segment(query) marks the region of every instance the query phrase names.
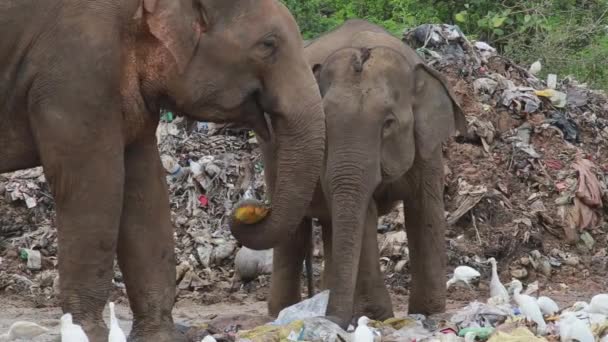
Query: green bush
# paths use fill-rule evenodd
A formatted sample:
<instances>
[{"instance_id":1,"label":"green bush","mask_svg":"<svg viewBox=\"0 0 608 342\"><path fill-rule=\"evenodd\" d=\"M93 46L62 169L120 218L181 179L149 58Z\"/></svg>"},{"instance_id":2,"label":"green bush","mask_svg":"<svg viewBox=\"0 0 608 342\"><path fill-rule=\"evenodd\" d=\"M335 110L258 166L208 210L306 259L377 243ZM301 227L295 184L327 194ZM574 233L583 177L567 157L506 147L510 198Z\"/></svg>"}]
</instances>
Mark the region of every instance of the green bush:
<instances>
[{"instance_id":1,"label":"green bush","mask_svg":"<svg viewBox=\"0 0 608 342\"><path fill-rule=\"evenodd\" d=\"M401 36L404 29L427 23L440 23L457 24L470 38L484 40L498 48L501 53L524 65L528 65L539 59L543 62L545 72L557 73L561 76L571 74L581 81L586 81L597 87L608 89L608 74L604 67L608 58L608 0L602 0L429 0L281 0L288 6L296 18L306 39L313 38L339 25L347 19L363 18L382 26L397 36Z\"/></svg>"}]
</instances>

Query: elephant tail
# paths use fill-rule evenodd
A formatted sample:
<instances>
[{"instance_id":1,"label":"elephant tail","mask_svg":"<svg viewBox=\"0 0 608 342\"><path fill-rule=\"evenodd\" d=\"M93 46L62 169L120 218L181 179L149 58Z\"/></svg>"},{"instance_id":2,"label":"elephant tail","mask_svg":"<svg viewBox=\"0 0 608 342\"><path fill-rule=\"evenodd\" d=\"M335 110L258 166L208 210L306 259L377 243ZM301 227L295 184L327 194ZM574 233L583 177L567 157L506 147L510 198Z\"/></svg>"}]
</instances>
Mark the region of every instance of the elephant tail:
<instances>
[{"instance_id":1,"label":"elephant tail","mask_svg":"<svg viewBox=\"0 0 608 342\"><path fill-rule=\"evenodd\" d=\"M314 296L314 277L312 261L314 251L314 247L313 238L314 234L310 234L310 239L308 243L308 248L306 248L305 263L305 268L307 281L308 297L311 298Z\"/></svg>"}]
</instances>

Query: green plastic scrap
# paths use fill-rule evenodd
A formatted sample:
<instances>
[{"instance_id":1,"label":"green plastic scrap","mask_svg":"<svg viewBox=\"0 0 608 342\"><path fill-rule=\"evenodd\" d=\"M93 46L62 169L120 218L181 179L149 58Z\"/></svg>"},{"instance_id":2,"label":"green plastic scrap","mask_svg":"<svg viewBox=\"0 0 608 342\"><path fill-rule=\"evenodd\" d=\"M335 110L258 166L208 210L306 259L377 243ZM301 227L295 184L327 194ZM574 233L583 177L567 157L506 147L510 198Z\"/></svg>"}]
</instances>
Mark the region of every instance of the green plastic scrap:
<instances>
[{"instance_id":1,"label":"green plastic scrap","mask_svg":"<svg viewBox=\"0 0 608 342\"><path fill-rule=\"evenodd\" d=\"M475 333L476 337L483 340L487 340L494 331L495 329L491 327L482 327L478 328L476 327L473 327L469 328L465 328L460 330L458 334L460 337L464 337L468 332L472 332Z\"/></svg>"},{"instance_id":2,"label":"green plastic scrap","mask_svg":"<svg viewBox=\"0 0 608 342\"><path fill-rule=\"evenodd\" d=\"M28 253L26 249L21 249L19 255L20 259L24 260L28 260Z\"/></svg>"}]
</instances>

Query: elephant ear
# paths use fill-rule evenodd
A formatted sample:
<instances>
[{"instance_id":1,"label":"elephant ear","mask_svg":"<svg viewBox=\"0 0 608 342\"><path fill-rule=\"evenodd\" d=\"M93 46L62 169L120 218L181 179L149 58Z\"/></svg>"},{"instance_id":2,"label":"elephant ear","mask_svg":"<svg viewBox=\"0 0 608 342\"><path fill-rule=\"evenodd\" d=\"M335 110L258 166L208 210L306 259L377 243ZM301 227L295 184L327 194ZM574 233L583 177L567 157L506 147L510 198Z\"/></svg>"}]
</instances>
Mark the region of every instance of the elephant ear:
<instances>
[{"instance_id":1,"label":"elephant ear","mask_svg":"<svg viewBox=\"0 0 608 342\"><path fill-rule=\"evenodd\" d=\"M322 64L316 64L312 66L312 71L317 83L319 86L320 89L320 78L323 67Z\"/></svg>"},{"instance_id":2,"label":"elephant ear","mask_svg":"<svg viewBox=\"0 0 608 342\"><path fill-rule=\"evenodd\" d=\"M414 72L415 76L415 91L413 111L414 117L415 137L415 141L418 154L423 158L431 156L435 149L453 133L457 130L462 134L466 134L466 121L463 112L449 86L441 74L424 64L420 63L415 66Z\"/></svg>"},{"instance_id":3,"label":"elephant ear","mask_svg":"<svg viewBox=\"0 0 608 342\"><path fill-rule=\"evenodd\" d=\"M142 0L144 19L148 26L151 34L159 40L163 45L172 55L178 67L179 73L183 72L193 56L201 35L207 29L208 25L206 13L200 2L196 2L196 6L194 1L174 0Z\"/></svg>"}]
</instances>

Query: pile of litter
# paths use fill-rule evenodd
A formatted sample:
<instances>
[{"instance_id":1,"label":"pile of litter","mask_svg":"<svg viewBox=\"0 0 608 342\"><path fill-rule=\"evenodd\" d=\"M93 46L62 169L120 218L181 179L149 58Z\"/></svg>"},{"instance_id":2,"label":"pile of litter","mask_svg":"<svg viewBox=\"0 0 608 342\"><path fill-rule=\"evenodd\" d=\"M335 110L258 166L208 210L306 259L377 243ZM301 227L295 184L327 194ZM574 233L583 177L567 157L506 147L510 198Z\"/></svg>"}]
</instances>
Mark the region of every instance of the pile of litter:
<instances>
[{"instance_id":1,"label":"pile of litter","mask_svg":"<svg viewBox=\"0 0 608 342\"><path fill-rule=\"evenodd\" d=\"M444 74L457 95L469 122L469 130L464 137L452 139L445 146L446 208L449 227L446 241L450 266L465 264L479 268L487 257L495 257L502 266L504 276L520 279L527 283L537 280L553 284L554 288L583 281L605 286L608 264L607 235L603 203L606 199L608 162L608 101L603 93L591 90L566 75L548 75L545 80L500 55L489 44L469 41L456 26L445 25L423 25L405 33L404 40L419 52L429 64ZM227 228L226 214L242 196L265 198L263 168L255 137L250 131L203 123L192 123L165 115L157 133L163 164L167 172L176 242L179 300L186 297L199 299L207 303L227 300L227 293L239 288L233 281L239 277L233 264L239 247ZM27 293L41 305L52 305L57 293L57 242L52 198L40 167L0 176L0 293ZM403 230L403 211L400 205L394 212L380 219L378 228L382 268L391 292L406 295L409 283L407 238ZM265 252L246 278L262 275L252 284L266 290L269 254ZM122 276L116 266L115 288L124 295ZM314 255L319 259L323 255L317 236ZM249 288L240 288L237 298L244 298ZM452 292L452 299L470 301ZM320 260L315 265L318 276Z\"/></svg>"},{"instance_id":2,"label":"pile of litter","mask_svg":"<svg viewBox=\"0 0 608 342\"><path fill-rule=\"evenodd\" d=\"M217 328L203 334L212 334L217 340L250 342L281 341L343 341L364 342L381 341L389 342L396 341L442 342L446 341L533 342L554 341L574 339L583 342L608 341L608 295L598 295L591 299L590 303L577 302L570 307L561 310L557 307L540 318L546 326L542 329L538 325L526 318L530 310L527 303L510 305L509 301L502 303L494 303L490 300L486 303L475 301L455 312L431 317L420 315L412 315L402 318L391 318L382 322L378 321L363 322L358 324L357 329L352 325L345 331L334 323L322 317L325 313L329 297L329 291L324 291L313 297L283 310L275 321L253 328L247 328L226 333L213 333ZM543 297L535 298L530 295L539 290L537 286L529 285L524 296L540 303ZM359 329L369 329L368 339L358 340L356 336ZM543 312L548 309L543 305Z\"/></svg>"}]
</instances>

